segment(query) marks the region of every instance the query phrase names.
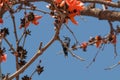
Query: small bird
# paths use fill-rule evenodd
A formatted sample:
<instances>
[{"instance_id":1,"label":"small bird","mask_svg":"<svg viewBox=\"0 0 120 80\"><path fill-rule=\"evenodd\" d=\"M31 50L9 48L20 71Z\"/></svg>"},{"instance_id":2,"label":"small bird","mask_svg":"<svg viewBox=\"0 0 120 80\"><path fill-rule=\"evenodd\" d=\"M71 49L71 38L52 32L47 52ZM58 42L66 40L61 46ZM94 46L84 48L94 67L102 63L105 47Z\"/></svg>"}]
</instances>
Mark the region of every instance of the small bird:
<instances>
[{"instance_id":1,"label":"small bird","mask_svg":"<svg viewBox=\"0 0 120 80\"><path fill-rule=\"evenodd\" d=\"M64 37L63 44L62 45L63 51L65 56L68 56L68 49L70 45L70 41L71 41L69 37Z\"/></svg>"}]
</instances>

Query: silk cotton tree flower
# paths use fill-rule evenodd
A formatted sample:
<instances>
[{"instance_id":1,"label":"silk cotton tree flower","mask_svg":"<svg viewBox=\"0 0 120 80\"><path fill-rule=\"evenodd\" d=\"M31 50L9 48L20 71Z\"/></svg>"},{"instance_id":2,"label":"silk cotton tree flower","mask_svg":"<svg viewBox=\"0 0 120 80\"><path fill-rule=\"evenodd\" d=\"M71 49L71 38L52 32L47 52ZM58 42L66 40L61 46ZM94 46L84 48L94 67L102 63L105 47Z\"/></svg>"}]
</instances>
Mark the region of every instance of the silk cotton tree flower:
<instances>
[{"instance_id":1,"label":"silk cotton tree flower","mask_svg":"<svg viewBox=\"0 0 120 80\"><path fill-rule=\"evenodd\" d=\"M5 62L7 58L7 55L3 53L4 54L0 54L0 63Z\"/></svg>"},{"instance_id":2,"label":"silk cotton tree flower","mask_svg":"<svg viewBox=\"0 0 120 80\"><path fill-rule=\"evenodd\" d=\"M84 6L82 5L84 5L81 1L75 0L65 0L67 5L68 5L68 9L69 13L68 15L69 19L73 22L71 23L77 24L79 23L74 19L75 16L80 15L80 11L84 10Z\"/></svg>"},{"instance_id":3,"label":"silk cotton tree flower","mask_svg":"<svg viewBox=\"0 0 120 80\"><path fill-rule=\"evenodd\" d=\"M31 23L35 25L38 25L39 24L38 20L42 18L42 16L34 15L33 11L32 13L31 11L27 16L22 19L21 20L21 24L19 28L21 29L22 28L27 28L29 25Z\"/></svg>"},{"instance_id":4,"label":"silk cotton tree flower","mask_svg":"<svg viewBox=\"0 0 120 80\"><path fill-rule=\"evenodd\" d=\"M77 25L78 23L74 18L75 16L80 15L80 11L84 10L84 5L81 1L77 0L54 0L55 4L58 8L58 10L64 8L66 12L67 12L65 20L65 24L66 22L67 24L68 20L71 20L71 22ZM65 8L66 8L67 9L65 9Z\"/></svg>"},{"instance_id":5,"label":"silk cotton tree flower","mask_svg":"<svg viewBox=\"0 0 120 80\"><path fill-rule=\"evenodd\" d=\"M82 51L86 51L88 44L87 42L83 42L82 44L81 42L80 48L81 48L84 50Z\"/></svg>"}]
</instances>

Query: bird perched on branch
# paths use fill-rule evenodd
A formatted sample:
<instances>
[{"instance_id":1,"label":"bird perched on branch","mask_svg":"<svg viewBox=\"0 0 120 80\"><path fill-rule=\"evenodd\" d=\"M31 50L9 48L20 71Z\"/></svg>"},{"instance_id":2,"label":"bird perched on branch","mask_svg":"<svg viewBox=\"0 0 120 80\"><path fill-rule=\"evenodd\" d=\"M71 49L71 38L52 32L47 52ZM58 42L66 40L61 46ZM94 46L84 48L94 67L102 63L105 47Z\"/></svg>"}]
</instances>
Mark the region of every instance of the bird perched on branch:
<instances>
[{"instance_id":1,"label":"bird perched on branch","mask_svg":"<svg viewBox=\"0 0 120 80\"><path fill-rule=\"evenodd\" d=\"M65 56L68 56L68 49L70 45L70 41L71 41L69 37L64 37L63 44L62 45L63 51Z\"/></svg>"}]
</instances>

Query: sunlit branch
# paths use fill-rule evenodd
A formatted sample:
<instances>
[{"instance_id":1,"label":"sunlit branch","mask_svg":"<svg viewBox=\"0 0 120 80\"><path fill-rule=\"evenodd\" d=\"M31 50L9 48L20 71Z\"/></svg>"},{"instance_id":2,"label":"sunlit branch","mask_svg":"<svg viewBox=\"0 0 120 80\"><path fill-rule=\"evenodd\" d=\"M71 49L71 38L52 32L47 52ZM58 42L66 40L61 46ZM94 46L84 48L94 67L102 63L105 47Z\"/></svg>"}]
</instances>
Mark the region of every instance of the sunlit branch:
<instances>
[{"instance_id":1,"label":"sunlit branch","mask_svg":"<svg viewBox=\"0 0 120 80\"><path fill-rule=\"evenodd\" d=\"M120 12L116 11L104 10L96 8L91 9L86 7L85 10L81 11L81 15L95 17L99 19L99 20L103 20L116 21L120 21Z\"/></svg>"},{"instance_id":2,"label":"sunlit branch","mask_svg":"<svg viewBox=\"0 0 120 80\"><path fill-rule=\"evenodd\" d=\"M120 62L118 62L118 63L113 65L109 67L104 69L105 70L110 70L120 65Z\"/></svg>"},{"instance_id":3,"label":"sunlit branch","mask_svg":"<svg viewBox=\"0 0 120 80\"><path fill-rule=\"evenodd\" d=\"M79 0L85 3L95 3L102 4L112 7L120 8L120 7L119 3L111 2L103 0Z\"/></svg>"}]
</instances>

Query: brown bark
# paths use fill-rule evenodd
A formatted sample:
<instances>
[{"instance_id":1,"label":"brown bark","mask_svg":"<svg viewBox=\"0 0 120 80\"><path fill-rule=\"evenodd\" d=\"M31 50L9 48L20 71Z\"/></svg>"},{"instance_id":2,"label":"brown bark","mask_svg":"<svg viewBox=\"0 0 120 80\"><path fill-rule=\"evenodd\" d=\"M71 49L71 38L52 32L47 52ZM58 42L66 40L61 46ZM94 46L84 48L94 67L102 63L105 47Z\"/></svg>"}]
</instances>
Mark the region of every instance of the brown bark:
<instances>
[{"instance_id":1,"label":"brown bark","mask_svg":"<svg viewBox=\"0 0 120 80\"><path fill-rule=\"evenodd\" d=\"M94 8L92 9L88 8L84 8L86 9L82 11L81 14L82 15L95 17L101 20L105 20L114 21L120 21L120 12L116 11L105 10Z\"/></svg>"}]
</instances>

